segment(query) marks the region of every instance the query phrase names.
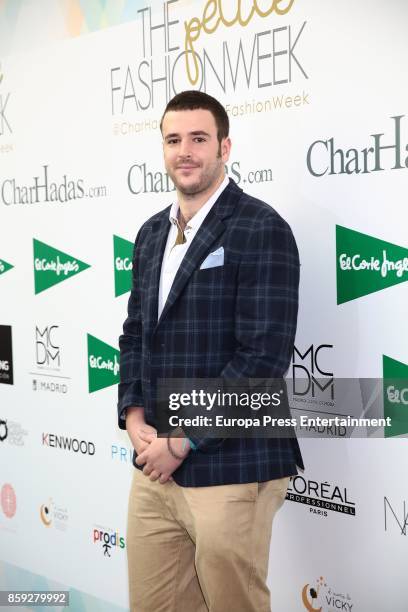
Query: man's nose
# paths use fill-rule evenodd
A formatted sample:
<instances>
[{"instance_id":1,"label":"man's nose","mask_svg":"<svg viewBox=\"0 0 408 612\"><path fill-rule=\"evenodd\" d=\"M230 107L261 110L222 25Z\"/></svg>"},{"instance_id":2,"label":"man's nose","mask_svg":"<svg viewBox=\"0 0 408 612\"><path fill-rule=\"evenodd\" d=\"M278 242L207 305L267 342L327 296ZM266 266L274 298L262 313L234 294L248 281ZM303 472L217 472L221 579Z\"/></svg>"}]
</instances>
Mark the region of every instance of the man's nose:
<instances>
[{"instance_id":1,"label":"man's nose","mask_svg":"<svg viewBox=\"0 0 408 612\"><path fill-rule=\"evenodd\" d=\"M183 138L180 142L179 151L179 156L184 158L185 157L191 157L191 144L188 140L184 139Z\"/></svg>"}]
</instances>

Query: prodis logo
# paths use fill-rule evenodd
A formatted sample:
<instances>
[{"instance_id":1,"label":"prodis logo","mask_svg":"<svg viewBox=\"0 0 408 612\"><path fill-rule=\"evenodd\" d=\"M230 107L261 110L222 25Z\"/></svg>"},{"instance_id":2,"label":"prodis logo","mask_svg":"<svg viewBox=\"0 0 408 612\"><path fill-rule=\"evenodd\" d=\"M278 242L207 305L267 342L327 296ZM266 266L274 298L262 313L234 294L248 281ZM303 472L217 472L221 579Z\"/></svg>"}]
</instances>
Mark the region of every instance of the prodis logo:
<instances>
[{"instance_id":1,"label":"prodis logo","mask_svg":"<svg viewBox=\"0 0 408 612\"><path fill-rule=\"evenodd\" d=\"M103 556L111 557L112 550L119 549L125 549L125 538L123 537L117 532L108 528L96 525L93 531L93 543L99 545L103 551Z\"/></svg>"}]
</instances>

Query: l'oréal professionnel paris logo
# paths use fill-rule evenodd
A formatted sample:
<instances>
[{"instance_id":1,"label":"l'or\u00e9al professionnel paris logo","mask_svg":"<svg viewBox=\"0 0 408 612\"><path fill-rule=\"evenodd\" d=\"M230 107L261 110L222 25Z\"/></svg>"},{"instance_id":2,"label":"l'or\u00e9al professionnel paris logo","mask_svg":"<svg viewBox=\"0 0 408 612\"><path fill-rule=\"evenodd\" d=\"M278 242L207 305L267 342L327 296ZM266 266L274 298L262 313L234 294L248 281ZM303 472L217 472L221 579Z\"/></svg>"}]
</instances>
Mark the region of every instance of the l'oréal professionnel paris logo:
<instances>
[{"instance_id":1,"label":"l'or\u00e9al professionnel paris logo","mask_svg":"<svg viewBox=\"0 0 408 612\"><path fill-rule=\"evenodd\" d=\"M194 88L204 91L211 91L212 95L233 94L243 89L252 93L257 89L265 93L276 86L302 83L308 78L303 59L303 45L307 21L290 25L284 19L290 12L296 0L268 0L261 3L257 0L248 1L244 7L240 0L208 0L194 3L186 8L186 15L180 18L181 7L178 0L167 0L138 10L137 33L136 61L127 65L117 65L110 68L110 82L112 115L143 111L164 106L174 95L181 91ZM253 33L253 28L259 26L260 31Z\"/></svg>"}]
</instances>

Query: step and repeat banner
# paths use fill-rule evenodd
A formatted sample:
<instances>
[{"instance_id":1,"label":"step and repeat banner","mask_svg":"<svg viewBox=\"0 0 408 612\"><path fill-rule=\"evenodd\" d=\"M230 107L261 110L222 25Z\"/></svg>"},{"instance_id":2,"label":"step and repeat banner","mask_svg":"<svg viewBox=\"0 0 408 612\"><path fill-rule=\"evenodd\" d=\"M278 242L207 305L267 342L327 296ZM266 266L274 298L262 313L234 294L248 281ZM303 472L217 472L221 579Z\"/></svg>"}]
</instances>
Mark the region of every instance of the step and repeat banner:
<instances>
[{"instance_id":1,"label":"step and repeat banner","mask_svg":"<svg viewBox=\"0 0 408 612\"><path fill-rule=\"evenodd\" d=\"M169 98L185 89L201 89L220 99L229 114L233 147L227 171L240 187L270 204L291 224L301 256L300 306L296 344L290 369L293 408L326 415L362 414L391 418L391 426L368 428L366 437L349 436L344 426L317 426L298 431L306 469L291 480L286 501L274 524L269 577L274 611L405 612L408 608L408 488L407 484L408 384L408 355L407 292L408 266L408 101L406 75L408 5L402 1L248 0L56 1L2 0L0 12L0 589L70 589L72 610L127 610L126 520L132 449L126 433L117 428L116 404L119 363L118 338L125 315L131 282L133 240L144 221L173 202L176 191L163 166L159 120ZM352 381L347 402L338 392L339 379Z\"/></svg>"}]
</instances>

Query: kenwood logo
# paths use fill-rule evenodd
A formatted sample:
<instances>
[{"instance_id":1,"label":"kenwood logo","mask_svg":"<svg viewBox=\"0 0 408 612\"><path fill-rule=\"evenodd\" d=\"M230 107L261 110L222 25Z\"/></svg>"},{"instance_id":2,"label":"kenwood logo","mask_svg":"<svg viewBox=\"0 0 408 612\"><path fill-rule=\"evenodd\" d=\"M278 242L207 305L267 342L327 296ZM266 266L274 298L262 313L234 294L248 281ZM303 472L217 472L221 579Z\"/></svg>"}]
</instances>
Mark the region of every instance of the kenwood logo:
<instances>
[{"instance_id":1,"label":"kenwood logo","mask_svg":"<svg viewBox=\"0 0 408 612\"><path fill-rule=\"evenodd\" d=\"M54 448L58 448L78 453L91 455L91 456L95 454L95 445L91 442L74 438L48 433L42 433L42 445L47 446Z\"/></svg>"}]
</instances>

